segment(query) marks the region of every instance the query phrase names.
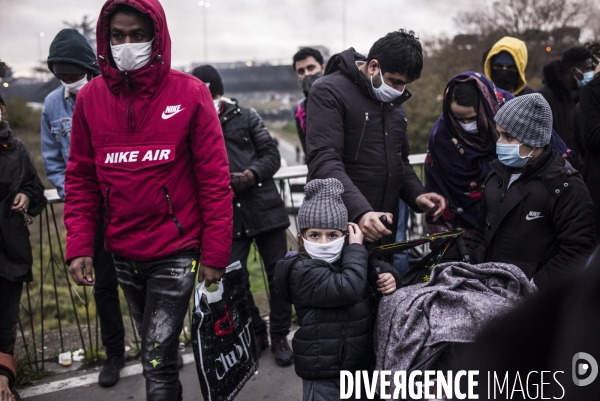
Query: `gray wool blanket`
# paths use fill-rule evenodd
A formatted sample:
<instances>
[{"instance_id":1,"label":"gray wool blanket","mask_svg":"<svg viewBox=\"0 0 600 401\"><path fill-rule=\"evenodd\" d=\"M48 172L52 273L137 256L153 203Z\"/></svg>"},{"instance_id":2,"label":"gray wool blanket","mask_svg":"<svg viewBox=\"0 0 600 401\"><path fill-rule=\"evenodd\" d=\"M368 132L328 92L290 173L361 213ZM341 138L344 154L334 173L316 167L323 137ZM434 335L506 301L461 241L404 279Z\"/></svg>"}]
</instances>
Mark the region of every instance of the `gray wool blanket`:
<instances>
[{"instance_id":1,"label":"gray wool blanket","mask_svg":"<svg viewBox=\"0 0 600 401\"><path fill-rule=\"evenodd\" d=\"M523 301L529 295L533 293L533 289L526 276L517 266L500 263L486 263L475 265L456 262L437 265L434 269L429 282L403 288L384 298L380 301L375 331L375 344L377 356L376 370L389 370L393 371L408 370L421 349L442 342L455 342L459 343L472 342L481 329L494 318L507 312Z\"/></svg>"}]
</instances>

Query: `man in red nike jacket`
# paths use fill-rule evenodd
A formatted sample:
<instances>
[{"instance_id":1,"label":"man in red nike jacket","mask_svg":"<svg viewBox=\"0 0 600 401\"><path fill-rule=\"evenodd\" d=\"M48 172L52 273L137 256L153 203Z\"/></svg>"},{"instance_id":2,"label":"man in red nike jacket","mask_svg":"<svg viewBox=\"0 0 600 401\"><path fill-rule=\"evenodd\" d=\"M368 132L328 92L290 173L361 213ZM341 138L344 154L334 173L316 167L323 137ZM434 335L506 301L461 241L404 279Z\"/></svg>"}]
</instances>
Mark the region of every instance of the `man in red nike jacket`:
<instances>
[{"instance_id":1,"label":"man in red nike jacket","mask_svg":"<svg viewBox=\"0 0 600 401\"><path fill-rule=\"evenodd\" d=\"M178 380L177 357L178 339L194 284L196 272L210 284L221 277L229 261L232 236L232 199L226 150L220 125L209 90L202 82L191 76L170 69L171 43L164 12L158 0L107 0L103 7L97 25L97 53L101 75L86 85L78 94L73 119L71 146L65 180L65 222L67 229L67 261L71 273L78 285L92 285L94 236L101 205L105 207L105 247L114 257L117 275L142 339L142 359L148 400L181 400L181 385Z\"/></svg>"}]
</instances>

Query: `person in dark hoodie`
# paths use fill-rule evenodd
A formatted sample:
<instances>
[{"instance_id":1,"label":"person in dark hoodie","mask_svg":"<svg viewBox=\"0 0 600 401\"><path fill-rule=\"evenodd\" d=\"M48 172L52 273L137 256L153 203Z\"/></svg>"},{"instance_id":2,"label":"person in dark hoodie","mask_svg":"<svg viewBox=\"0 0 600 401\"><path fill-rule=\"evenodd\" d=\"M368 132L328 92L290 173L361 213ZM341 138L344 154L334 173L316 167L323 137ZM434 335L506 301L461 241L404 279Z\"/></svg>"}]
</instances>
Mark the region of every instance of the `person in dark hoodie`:
<instances>
[{"instance_id":1,"label":"person in dark hoodie","mask_svg":"<svg viewBox=\"0 0 600 401\"><path fill-rule=\"evenodd\" d=\"M29 230L27 226L33 222L31 216L36 216L44 209L46 202L44 195L44 188L34 166L31 156L23 143L18 139L14 137L7 120L7 115L4 100L0 96L0 352L14 356L16 337L16 330L19 318L20 301L24 283L33 281L32 269L33 259L32 250L29 238Z\"/></svg>"},{"instance_id":2,"label":"person in dark hoodie","mask_svg":"<svg viewBox=\"0 0 600 401\"><path fill-rule=\"evenodd\" d=\"M445 208L445 199L438 194L426 192L409 162L409 147L407 135L408 120L402 104L412 96L405 87L420 77L423 61L422 48L414 33L401 30L387 34L373 45L366 58L351 48L332 57L328 63L325 76L315 82L309 93L307 116L307 142L309 179L337 178L344 186L343 199L347 209L350 221L358 224L367 242L375 242L385 236L384 242L394 242L393 232L388 230L379 219L385 215L391 225L397 212L399 197L415 211L424 211L439 217Z\"/></svg>"},{"instance_id":3,"label":"person in dark hoodie","mask_svg":"<svg viewBox=\"0 0 600 401\"><path fill-rule=\"evenodd\" d=\"M566 50L563 54L561 60L555 60L544 66L543 73L544 77L543 81L544 85L537 91L544 96L551 108L553 119L553 127L569 148L573 149L576 154L582 153L582 148L578 143L574 128L574 115L582 87L591 81L593 74L592 53L584 47L578 46Z\"/></svg>"},{"instance_id":4,"label":"person in dark hoodie","mask_svg":"<svg viewBox=\"0 0 600 401\"><path fill-rule=\"evenodd\" d=\"M324 60L320 51L316 49L306 47L299 50L293 57L293 67L297 77L299 85L303 92L304 97L297 105L294 115L298 136L300 140L303 152L306 154L306 114L308 93L313 84L318 78L322 77L325 70Z\"/></svg>"},{"instance_id":5,"label":"person in dark hoodie","mask_svg":"<svg viewBox=\"0 0 600 401\"><path fill-rule=\"evenodd\" d=\"M66 257L70 272L78 285L93 285L92 271L95 235L101 208L105 206L105 249L113 254L118 281L124 293L141 339L141 357L147 400L181 400L183 390L179 380L178 357L179 337L197 276L208 286L220 279L229 263L232 237L232 194L224 138L210 93L206 85L190 75L171 69L171 41L164 11L159 0L108 0L103 5L97 24L97 53L101 75L84 86L78 94L73 119L69 158L65 178L65 205L64 218L67 231Z\"/></svg>"},{"instance_id":6,"label":"person in dark hoodie","mask_svg":"<svg viewBox=\"0 0 600 401\"><path fill-rule=\"evenodd\" d=\"M564 159L549 147L552 129L552 111L541 94L531 94L518 97L507 102L495 115L496 127L500 137L496 146L497 159L491 162L492 171L485 182L476 229L469 246L471 258L474 263L493 262L509 263L518 266L538 289L543 291L575 274L593 251L596 243L591 199L579 173Z\"/></svg>"},{"instance_id":7,"label":"person in dark hoodie","mask_svg":"<svg viewBox=\"0 0 600 401\"><path fill-rule=\"evenodd\" d=\"M600 238L600 62L594 70L594 78L586 86L582 88L579 105L580 109L579 121L580 123L582 141L586 150L586 154L583 163L582 175L590 193L594 204L594 208L596 235Z\"/></svg>"},{"instance_id":8,"label":"person in dark hoodie","mask_svg":"<svg viewBox=\"0 0 600 401\"><path fill-rule=\"evenodd\" d=\"M485 56L484 65L484 71L486 76L499 88L507 91L516 96L535 93L533 89L527 86L527 82L525 72L528 60L528 51L525 42L513 37L506 36L497 41Z\"/></svg>"},{"instance_id":9,"label":"person in dark hoodie","mask_svg":"<svg viewBox=\"0 0 600 401\"><path fill-rule=\"evenodd\" d=\"M396 277L391 266L381 264L382 274L368 274L368 254L363 244L363 236L358 226L348 221L348 214L341 197L345 187L335 178L311 180L305 187L305 198L298 212L298 252L291 252L277 264L275 276L275 288L281 299L295 306L300 327L293 337L294 364L297 375L303 379L303 401L337 400L340 396L340 370L354 371L370 369L373 355L372 331L369 286L376 288L379 294L392 294L396 289Z\"/></svg>"},{"instance_id":10,"label":"person in dark hoodie","mask_svg":"<svg viewBox=\"0 0 600 401\"><path fill-rule=\"evenodd\" d=\"M62 85L53 91L46 97L42 111L41 132L42 153L47 178L56 188L60 198L64 200L64 179L70 147L72 120L77 94L89 81L100 74L97 61L91 46L81 34L74 29L64 29L59 32L50 45L48 61L48 68L60 81ZM114 386L119 380L119 373L124 364L124 329L119 299L116 271L112 257L104 248L104 218L106 213L102 210L95 239L94 252L94 270L96 278L94 285L94 296L100 323L102 343L106 349L107 359L99 375L99 384L104 387Z\"/></svg>"},{"instance_id":11,"label":"person in dark hoodie","mask_svg":"<svg viewBox=\"0 0 600 401\"><path fill-rule=\"evenodd\" d=\"M240 261L245 275L249 309L251 314L259 353L269 346L269 337L266 323L262 318L252 296L247 266L247 261L251 246L254 241L263 260L269 283L270 330L271 348L278 365L285 366L292 363L292 353L287 340L290 327L292 314L291 307L278 299L273 290L273 276L276 263L285 256L287 247L286 229L290 224L286 210L273 178L281 163L280 154L275 141L270 135L258 113L253 109L239 107L236 100L223 97L224 87L218 71L210 65L204 65L193 69L192 75L204 82L209 88L222 126L228 157L231 175L231 186L234 193L233 241L230 262Z\"/></svg>"}]
</instances>

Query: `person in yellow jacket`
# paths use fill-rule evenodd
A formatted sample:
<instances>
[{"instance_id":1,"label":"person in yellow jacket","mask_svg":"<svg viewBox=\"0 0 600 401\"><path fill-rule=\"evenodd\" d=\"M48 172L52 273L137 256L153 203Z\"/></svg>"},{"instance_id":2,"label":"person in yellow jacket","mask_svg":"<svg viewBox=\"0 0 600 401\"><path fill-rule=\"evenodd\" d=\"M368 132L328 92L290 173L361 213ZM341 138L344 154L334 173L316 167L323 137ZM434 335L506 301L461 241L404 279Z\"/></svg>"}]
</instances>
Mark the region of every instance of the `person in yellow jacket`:
<instances>
[{"instance_id":1,"label":"person in yellow jacket","mask_svg":"<svg viewBox=\"0 0 600 401\"><path fill-rule=\"evenodd\" d=\"M535 91L527 85L525 74L528 58L528 51L525 43L517 38L506 36L496 42L487 55L484 64L484 74L499 88L508 91L516 96L527 94L535 93Z\"/></svg>"}]
</instances>

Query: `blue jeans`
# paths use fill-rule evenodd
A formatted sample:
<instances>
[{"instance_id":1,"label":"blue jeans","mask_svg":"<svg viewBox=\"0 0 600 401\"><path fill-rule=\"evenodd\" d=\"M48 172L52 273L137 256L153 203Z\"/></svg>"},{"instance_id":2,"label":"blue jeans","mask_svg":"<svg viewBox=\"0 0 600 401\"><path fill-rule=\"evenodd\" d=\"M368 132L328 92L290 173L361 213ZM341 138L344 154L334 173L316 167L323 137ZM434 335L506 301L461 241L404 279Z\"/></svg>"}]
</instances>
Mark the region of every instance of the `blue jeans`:
<instances>
[{"instance_id":1,"label":"blue jeans","mask_svg":"<svg viewBox=\"0 0 600 401\"><path fill-rule=\"evenodd\" d=\"M409 210L407 205L400 199L397 220L397 229L395 241L398 242L407 240L407 225L409 214ZM393 263L394 268L402 275L407 272L409 268L408 255L408 251L404 251L399 253L394 254Z\"/></svg>"},{"instance_id":2,"label":"blue jeans","mask_svg":"<svg viewBox=\"0 0 600 401\"><path fill-rule=\"evenodd\" d=\"M179 338L194 286L198 264L198 253L193 251L185 251L163 259L148 261L134 261L113 255L119 283L124 292L142 342L142 360L143 374L146 379L146 392L148 401L173 401L182 399L181 387L177 365Z\"/></svg>"}]
</instances>

